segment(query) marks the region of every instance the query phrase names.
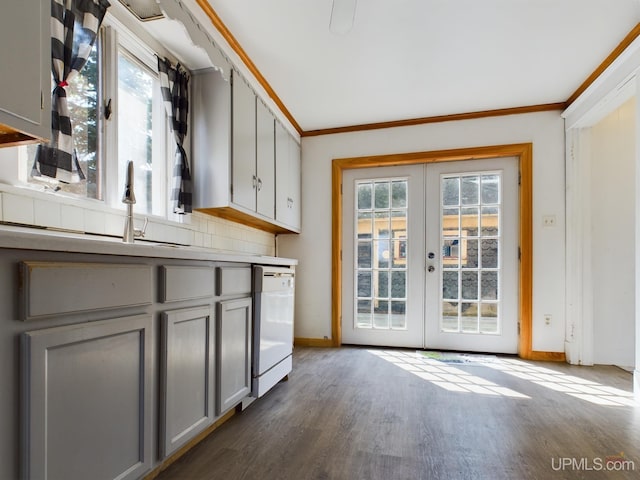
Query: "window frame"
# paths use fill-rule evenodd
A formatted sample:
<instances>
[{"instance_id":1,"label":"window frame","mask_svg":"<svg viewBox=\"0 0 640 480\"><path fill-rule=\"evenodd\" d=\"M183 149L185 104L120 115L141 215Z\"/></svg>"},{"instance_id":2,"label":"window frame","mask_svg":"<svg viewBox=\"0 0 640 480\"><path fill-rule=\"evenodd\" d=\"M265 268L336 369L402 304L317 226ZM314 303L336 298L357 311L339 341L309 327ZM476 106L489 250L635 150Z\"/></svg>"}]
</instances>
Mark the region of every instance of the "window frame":
<instances>
[{"instance_id":1,"label":"window frame","mask_svg":"<svg viewBox=\"0 0 640 480\"><path fill-rule=\"evenodd\" d=\"M29 173L34 158L27 153L27 146L15 147L18 167L14 173L3 174L3 182L33 191L46 191L63 198L70 198L93 209L96 204L120 211L126 207L121 203L124 181L118 180L118 124L117 120L118 104L118 54L120 50L158 77L157 57L167 57L174 63L180 62L156 40L143 30L135 32L108 10L98 33L98 60L99 64L98 99L98 137L96 151L100 170L97 188L100 193L100 198L91 198L84 195L70 192L58 191L56 179L29 182ZM153 141L153 158L164 158L163 166L153 176L152 199L152 212L137 212L141 216L190 225L190 215L180 215L173 212L172 192L173 188L174 155L176 146L168 115L161 96L159 81L154 82L153 128L154 138L159 134L161 139ZM191 158L190 133L183 144L189 158ZM105 107L111 98L111 115L109 119L104 118Z\"/></svg>"}]
</instances>

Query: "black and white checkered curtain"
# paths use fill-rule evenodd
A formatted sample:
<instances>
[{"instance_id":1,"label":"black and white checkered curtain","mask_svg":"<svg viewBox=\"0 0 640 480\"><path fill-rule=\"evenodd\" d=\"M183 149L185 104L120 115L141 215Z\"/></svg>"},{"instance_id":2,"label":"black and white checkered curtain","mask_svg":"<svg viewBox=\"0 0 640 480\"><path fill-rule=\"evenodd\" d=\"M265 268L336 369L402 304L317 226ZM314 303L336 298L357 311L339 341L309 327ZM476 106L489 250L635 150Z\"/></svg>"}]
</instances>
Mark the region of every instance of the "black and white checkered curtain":
<instances>
[{"instance_id":1,"label":"black and white checkered curtain","mask_svg":"<svg viewBox=\"0 0 640 480\"><path fill-rule=\"evenodd\" d=\"M86 179L80 168L73 143L72 128L65 87L84 67L94 45L99 27L110 4L107 0L51 0L51 38L52 72L55 85L52 95L52 123L51 140L49 144L39 146L32 171L33 176L48 176L70 184Z\"/></svg>"},{"instance_id":2,"label":"black and white checkered curtain","mask_svg":"<svg viewBox=\"0 0 640 480\"><path fill-rule=\"evenodd\" d=\"M174 186L171 199L174 203L174 213L183 214L192 212L192 180L187 156L183 145L188 125L188 110L189 104L188 85L189 77L187 73L179 64L174 68L167 59L158 58L158 68L163 99L171 124L177 146L175 157L174 178Z\"/></svg>"}]
</instances>

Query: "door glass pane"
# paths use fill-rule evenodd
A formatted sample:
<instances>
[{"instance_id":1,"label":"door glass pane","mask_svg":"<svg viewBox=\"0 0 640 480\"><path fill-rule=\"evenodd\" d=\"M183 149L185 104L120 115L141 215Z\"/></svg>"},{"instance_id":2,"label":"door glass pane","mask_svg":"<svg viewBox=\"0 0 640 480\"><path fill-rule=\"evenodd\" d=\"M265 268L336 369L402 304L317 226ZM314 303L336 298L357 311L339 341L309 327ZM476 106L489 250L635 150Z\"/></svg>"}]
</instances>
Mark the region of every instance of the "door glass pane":
<instances>
[{"instance_id":1,"label":"door glass pane","mask_svg":"<svg viewBox=\"0 0 640 480\"><path fill-rule=\"evenodd\" d=\"M367 300L359 299L357 302L356 323L357 327L362 328L372 328L372 300Z\"/></svg>"},{"instance_id":2,"label":"door glass pane","mask_svg":"<svg viewBox=\"0 0 640 480\"><path fill-rule=\"evenodd\" d=\"M442 302L442 330L448 332L459 332L459 322L458 303L454 302Z\"/></svg>"},{"instance_id":3,"label":"door glass pane","mask_svg":"<svg viewBox=\"0 0 640 480\"><path fill-rule=\"evenodd\" d=\"M482 204L499 204L500 180L500 176L493 174L491 175L482 175Z\"/></svg>"},{"instance_id":4,"label":"door glass pane","mask_svg":"<svg viewBox=\"0 0 640 480\"><path fill-rule=\"evenodd\" d=\"M478 211L478 207L466 207L461 209L461 236L477 237L478 235L479 220Z\"/></svg>"},{"instance_id":5,"label":"door glass pane","mask_svg":"<svg viewBox=\"0 0 640 480\"><path fill-rule=\"evenodd\" d=\"M498 286L498 271L483 271L481 278L481 300L497 300Z\"/></svg>"},{"instance_id":6,"label":"door glass pane","mask_svg":"<svg viewBox=\"0 0 640 480\"><path fill-rule=\"evenodd\" d=\"M480 332L482 333L495 334L499 333L498 328L498 303L481 303L480 322Z\"/></svg>"},{"instance_id":7,"label":"door glass pane","mask_svg":"<svg viewBox=\"0 0 640 480\"><path fill-rule=\"evenodd\" d=\"M458 299L458 271L444 271L443 274L443 280L442 299Z\"/></svg>"},{"instance_id":8,"label":"door glass pane","mask_svg":"<svg viewBox=\"0 0 640 480\"><path fill-rule=\"evenodd\" d=\"M461 190L462 192L461 196L462 198L461 205L474 205L478 204L479 190L479 176L466 176L461 178L461 182L462 186Z\"/></svg>"},{"instance_id":9,"label":"door glass pane","mask_svg":"<svg viewBox=\"0 0 640 480\"><path fill-rule=\"evenodd\" d=\"M397 271L391 271L391 296L395 299L402 299L406 298L406 270L399 270Z\"/></svg>"},{"instance_id":10,"label":"door glass pane","mask_svg":"<svg viewBox=\"0 0 640 480\"><path fill-rule=\"evenodd\" d=\"M454 177L452 178L444 178L442 182L442 198L443 202L441 203L445 206L454 205L456 206L459 205L459 197L460 183L458 177Z\"/></svg>"},{"instance_id":11,"label":"door glass pane","mask_svg":"<svg viewBox=\"0 0 640 480\"><path fill-rule=\"evenodd\" d=\"M372 208L372 193L373 183L361 183L357 185L357 206L358 210L367 210Z\"/></svg>"},{"instance_id":12,"label":"door glass pane","mask_svg":"<svg viewBox=\"0 0 640 480\"><path fill-rule=\"evenodd\" d=\"M500 197L502 172L442 175L440 188L442 268L441 273L441 331L452 333L473 333L500 334L500 298L498 286L499 282L500 248L500 216L501 210Z\"/></svg>"},{"instance_id":13,"label":"door glass pane","mask_svg":"<svg viewBox=\"0 0 640 480\"><path fill-rule=\"evenodd\" d=\"M482 268L498 268L498 239L482 239L481 244L482 252L481 250Z\"/></svg>"},{"instance_id":14,"label":"door glass pane","mask_svg":"<svg viewBox=\"0 0 640 480\"><path fill-rule=\"evenodd\" d=\"M360 180L356 184L358 199L354 216L358 232L356 245L358 254L354 267L357 280L356 299L356 328L381 329L406 329L406 300L407 256L409 239L407 222L408 204L408 183L406 179L396 179L380 180Z\"/></svg>"},{"instance_id":15,"label":"door glass pane","mask_svg":"<svg viewBox=\"0 0 640 480\"><path fill-rule=\"evenodd\" d=\"M371 272L367 271L359 271L357 278L357 289L358 297L372 297L371 278Z\"/></svg>"},{"instance_id":16,"label":"door glass pane","mask_svg":"<svg viewBox=\"0 0 640 480\"><path fill-rule=\"evenodd\" d=\"M478 322L478 303L461 303L461 324L463 333L479 333Z\"/></svg>"},{"instance_id":17,"label":"door glass pane","mask_svg":"<svg viewBox=\"0 0 640 480\"><path fill-rule=\"evenodd\" d=\"M461 280L462 298L466 300L476 300L478 297L478 272L474 271L463 271Z\"/></svg>"},{"instance_id":18,"label":"door glass pane","mask_svg":"<svg viewBox=\"0 0 640 480\"><path fill-rule=\"evenodd\" d=\"M369 211L358 211L357 230L357 234L358 238L371 238L373 231L372 213Z\"/></svg>"},{"instance_id":19,"label":"door glass pane","mask_svg":"<svg viewBox=\"0 0 640 480\"><path fill-rule=\"evenodd\" d=\"M374 302L374 328L385 329L390 329L389 306L389 301L385 300L377 300L377 298Z\"/></svg>"},{"instance_id":20,"label":"door glass pane","mask_svg":"<svg viewBox=\"0 0 640 480\"><path fill-rule=\"evenodd\" d=\"M479 257L478 252L478 239L468 239L462 241L462 251L461 268L477 268L479 263L478 261Z\"/></svg>"},{"instance_id":21,"label":"door glass pane","mask_svg":"<svg viewBox=\"0 0 640 480\"><path fill-rule=\"evenodd\" d=\"M482 210L481 222L482 228L482 236L497 236L499 233L499 207L484 207L483 205Z\"/></svg>"},{"instance_id":22,"label":"door glass pane","mask_svg":"<svg viewBox=\"0 0 640 480\"><path fill-rule=\"evenodd\" d=\"M389 272L385 270L376 270L374 273L374 278L375 286L374 290L377 298L389 298Z\"/></svg>"},{"instance_id":23,"label":"door glass pane","mask_svg":"<svg viewBox=\"0 0 640 480\"><path fill-rule=\"evenodd\" d=\"M392 182L392 208L396 208L398 207L405 208L407 205L407 194L406 196L407 188L407 183L406 179L401 181L396 181Z\"/></svg>"},{"instance_id":24,"label":"door glass pane","mask_svg":"<svg viewBox=\"0 0 640 480\"><path fill-rule=\"evenodd\" d=\"M390 204L389 203L389 198L390 186L389 182L375 182L375 209L388 209Z\"/></svg>"},{"instance_id":25,"label":"door glass pane","mask_svg":"<svg viewBox=\"0 0 640 480\"><path fill-rule=\"evenodd\" d=\"M372 268L372 244L371 239L367 241L359 241L357 247L357 264L359 268Z\"/></svg>"}]
</instances>

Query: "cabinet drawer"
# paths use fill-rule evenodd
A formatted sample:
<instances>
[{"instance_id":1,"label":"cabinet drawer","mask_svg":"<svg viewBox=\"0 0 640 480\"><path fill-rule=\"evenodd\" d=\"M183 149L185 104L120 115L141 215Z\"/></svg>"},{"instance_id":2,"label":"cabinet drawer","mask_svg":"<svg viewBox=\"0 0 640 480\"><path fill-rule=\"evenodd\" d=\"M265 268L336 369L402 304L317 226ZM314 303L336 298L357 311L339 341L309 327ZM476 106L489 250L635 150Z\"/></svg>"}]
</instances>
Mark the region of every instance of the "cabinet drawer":
<instances>
[{"instance_id":1,"label":"cabinet drawer","mask_svg":"<svg viewBox=\"0 0 640 480\"><path fill-rule=\"evenodd\" d=\"M152 304L152 267L144 265L60 262L20 262L19 315L21 320L37 319L55 315L133 306L148 305Z\"/></svg>"},{"instance_id":2,"label":"cabinet drawer","mask_svg":"<svg viewBox=\"0 0 640 480\"><path fill-rule=\"evenodd\" d=\"M160 301L166 302L211 297L214 295L214 270L210 267L184 266L162 266L160 270L161 274Z\"/></svg>"},{"instance_id":3,"label":"cabinet drawer","mask_svg":"<svg viewBox=\"0 0 640 480\"><path fill-rule=\"evenodd\" d=\"M217 288L216 293L218 296L233 295L247 294L251 293L251 267L240 267L224 266L217 268Z\"/></svg>"}]
</instances>

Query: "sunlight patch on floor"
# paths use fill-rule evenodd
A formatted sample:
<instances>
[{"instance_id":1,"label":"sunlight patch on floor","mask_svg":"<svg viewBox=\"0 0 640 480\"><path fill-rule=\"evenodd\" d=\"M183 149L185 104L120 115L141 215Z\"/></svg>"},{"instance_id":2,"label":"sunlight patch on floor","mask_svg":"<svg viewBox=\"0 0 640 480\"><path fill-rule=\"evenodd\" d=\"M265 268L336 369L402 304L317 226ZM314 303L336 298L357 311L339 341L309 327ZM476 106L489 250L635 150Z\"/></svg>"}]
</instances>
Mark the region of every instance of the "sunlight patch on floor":
<instances>
[{"instance_id":1,"label":"sunlight patch on floor","mask_svg":"<svg viewBox=\"0 0 640 480\"><path fill-rule=\"evenodd\" d=\"M439 387L452 392L468 393L526 399L530 397L505 387L496 384L488 380L471 374L465 371L436 360L417 355L413 352L408 352L388 350L368 350L368 352L397 366Z\"/></svg>"},{"instance_id":2,"label":"sunlight patch on floor","mask_svg":"<svg viewBox=\"0 0 640 480\"><path fill-rule=\"evenodd\" d=\"M633 393L605 385L573 375L569 375L550 369L532 364L516 359L501 359L500 362L488 364L486 366L506 373L513 376L530 381L536 384L598 405L613 406L637 406Z\"/></svg>"}]
</instances>

